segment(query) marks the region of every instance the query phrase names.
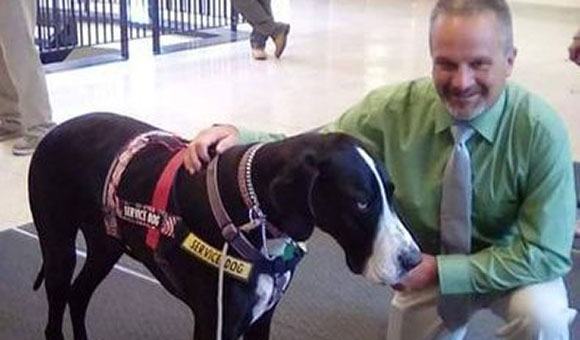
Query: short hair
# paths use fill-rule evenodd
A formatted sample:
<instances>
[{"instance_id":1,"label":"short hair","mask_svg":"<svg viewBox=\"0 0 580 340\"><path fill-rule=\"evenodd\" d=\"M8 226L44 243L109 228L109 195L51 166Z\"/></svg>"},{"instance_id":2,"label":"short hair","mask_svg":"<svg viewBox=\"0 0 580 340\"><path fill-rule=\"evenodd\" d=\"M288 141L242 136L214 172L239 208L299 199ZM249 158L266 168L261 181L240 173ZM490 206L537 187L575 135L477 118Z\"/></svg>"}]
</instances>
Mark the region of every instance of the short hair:
<instances>
[{"instance_id":1,"label":"short hair","mask_svg":"<svg viewBox=\"0 0 580 340\"><path fill-rule=\"evenodd\" d=\"M486 11L490 11L495 14L503 34L502 36L504 47L506 53L514 48L513 41L513 32L511 12L509 7L505 0L438 0L431 13L430 22L430 33L429 38L431 42L431 35L434 23L441 14L456 15L470 15L479 14Z\"/></svg>"}]
</instances>

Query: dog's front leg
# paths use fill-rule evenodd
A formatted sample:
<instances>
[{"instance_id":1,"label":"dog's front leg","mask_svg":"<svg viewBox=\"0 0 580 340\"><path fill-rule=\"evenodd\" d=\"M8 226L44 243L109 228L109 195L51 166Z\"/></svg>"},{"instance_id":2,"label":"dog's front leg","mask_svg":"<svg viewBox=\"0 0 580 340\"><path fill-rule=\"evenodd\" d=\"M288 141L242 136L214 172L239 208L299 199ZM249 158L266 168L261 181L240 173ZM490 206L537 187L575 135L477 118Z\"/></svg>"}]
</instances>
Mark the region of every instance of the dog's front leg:
<instances>
[{"instance_id":1,"label":"dog's front leg","mask_svg":"<svg viewBox=\"0 0 580 340\"><path fill-rule=\"evenodd\" d=\"M276 308L275 304L271 309L266 312L261 316L253 323L249 326L247 331L245 333L243 339L246 340L268 340L269 338L271 323L274 312Z\"/></svg>"}]
</instances>

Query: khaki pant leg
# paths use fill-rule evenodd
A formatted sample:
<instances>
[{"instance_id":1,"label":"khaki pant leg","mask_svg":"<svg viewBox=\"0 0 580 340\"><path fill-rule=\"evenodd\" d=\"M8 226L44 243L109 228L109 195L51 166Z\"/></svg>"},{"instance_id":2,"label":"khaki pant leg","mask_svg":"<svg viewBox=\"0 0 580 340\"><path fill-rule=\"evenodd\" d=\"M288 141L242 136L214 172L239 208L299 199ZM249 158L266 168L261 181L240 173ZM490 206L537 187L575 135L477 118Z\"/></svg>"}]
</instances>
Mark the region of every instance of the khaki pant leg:
<instances>
[{"instance_id":1,"label":"khaki pant leg","mask_svg":"<svg viewBox=\"0 0 580 340\"><path fill-rule=\"evenodd\" d=\"M519 288L492 302L489 307L494 313L506 321L505 325L496 330L496 335L501 338L512 340L567 340L571 337L569 327L576 315L576 311L569 306L567 291L562 278L551 281Z\"/></svg>"},{"instance_id":2,"label":"khaki pant leg","mask_svg":"<svg viewBox=\"0 0 580 340\"><path fill-rule=\"evenodd\" d=\"M18 103L17 108L21 118L25 133L32 136L41 135L52 126L52 114L49 101L44 71L40 62L38 52L34 43L34 30L36 23L36 0L0 0L0 41L5 67L17 96Z\"/></svg>"},{"instance_id":3,"label":"khaki pant leg","mask_svg":"<svg viewBox=\"0 0 580 340\"><path fill-rule=\"evenodd\" d=\"M437 312L437 302L439 294L439 287L434 287L417 292L395 292L391 304L389 312L389 321L386 340L460 340L465 337L467 326L462 327L453 332L448 331L443 325L442 321Z\"/></svg>"},{"instance_id":4,"label":"khaki pant leg","mask_svg":"<svg viewBox=\"0 0 580 340\"><path fill-rule=\"evenodd\" d=\"M7 69L7 65L4 56L2 45L0 45L0 124L4 125L5 123L7 128L21 128L21 119L18 107L18 97L17 93Z\"/></svg>"}]
</instances>

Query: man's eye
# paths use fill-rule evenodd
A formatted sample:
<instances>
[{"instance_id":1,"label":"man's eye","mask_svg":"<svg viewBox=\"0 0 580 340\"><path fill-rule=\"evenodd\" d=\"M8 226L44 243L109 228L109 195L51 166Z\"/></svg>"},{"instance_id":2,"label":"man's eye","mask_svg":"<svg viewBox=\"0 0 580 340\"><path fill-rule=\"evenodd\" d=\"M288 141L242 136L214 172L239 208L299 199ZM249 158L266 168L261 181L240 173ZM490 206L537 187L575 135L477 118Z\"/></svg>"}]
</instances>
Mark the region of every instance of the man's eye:
<instances>
[{"instance_id":1,"label":"man's eye","mask_svg":"<svg viewBox=\"0 0 580 340\"><path fill-rule=\"evenodd\" d=\"M487 69L490 65L490 63L484 60L477 60L471 63L471 68L475 70L482 70Z\"/></svg>"},{"instance_id":2,"label":"man's eye","mask_svg":"<svg viewBox=\"0 0 580 340\"><path fill-rule=\"evenodd\" d=\"M447 71L452 71L456 69L458 67L452 63L445 61L439 61L435 64L442 70Z\"/></svg>"}]
</instances>

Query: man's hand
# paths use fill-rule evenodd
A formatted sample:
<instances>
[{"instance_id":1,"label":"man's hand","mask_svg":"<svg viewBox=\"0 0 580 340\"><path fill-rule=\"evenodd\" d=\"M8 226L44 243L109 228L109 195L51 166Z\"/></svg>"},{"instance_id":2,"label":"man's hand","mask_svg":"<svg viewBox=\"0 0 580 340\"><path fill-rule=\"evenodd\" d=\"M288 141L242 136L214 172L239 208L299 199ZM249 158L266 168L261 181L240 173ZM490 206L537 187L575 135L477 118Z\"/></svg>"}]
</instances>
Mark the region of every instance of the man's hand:
<instances>
[{"instance_id":1,"label":"man's hand","mask_svg":"<svg viewBox=\"0 0 580 340\"><path fill-rule=\"evenodd\" d=\"M436 258L431 255L423 253L422 256L422 262L403 277L401 281L393 286L393 289L406 292L420 290L438 284L437 265Z\"/></svg>"},{"instance_id":2,"label":"man's hand","mask_svg":"<svg viewBox=\"0 0 580 340\"><path fill-rule=\"evenodd\" d=\"M210 155L210 148L215 147L216 154L220 154L232 146L239 144L240 133L236 127L232 125L217 125L204 130L203 130L189 143L187 151L184 158L184 166L191 175L202 169L204 165L208 163L214 155Z\"/></svg>"},{"instance_id":3,"label":"man's hand","mask_svg":"<svg viewBox=\"0 0 580 340\"><path fill-rule=\"evenodd\" d=\"M570 46L569 47L569 56L570 60L574 62L578 65L580 66L580 30L574 38Z\"/></svg>"}]
</instances>

